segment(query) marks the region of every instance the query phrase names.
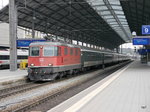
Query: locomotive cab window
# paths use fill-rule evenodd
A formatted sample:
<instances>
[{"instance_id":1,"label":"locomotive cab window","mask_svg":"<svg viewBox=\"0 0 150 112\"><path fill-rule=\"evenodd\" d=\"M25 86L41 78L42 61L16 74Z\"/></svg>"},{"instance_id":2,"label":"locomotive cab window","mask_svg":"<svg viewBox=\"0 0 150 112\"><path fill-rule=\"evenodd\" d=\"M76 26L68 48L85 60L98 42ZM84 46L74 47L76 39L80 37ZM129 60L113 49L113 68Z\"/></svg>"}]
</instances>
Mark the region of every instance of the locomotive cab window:
<instances>
[{"instance_id":1,"label":"locomotive cab window","mask_svg":"<svg viewBox=\"0 0 150 112\"><path fill-rule=\"evenodd\" d=\"M58 56L58 48L53 46L47 46L43 48L43 52L44 50L43 55L44 56Z\"/></svg>"},{"instance_id":2,"label":"locomotive cab window","mask_svg":"<svg viewBox=\"0 0 150 112\"><path fill-rule=\"evenodd\" d=\"M40 48L38 47L30 47L29 51L30 49L29 56L39 56L39 54Z\"/></svg>"}]
</instances>

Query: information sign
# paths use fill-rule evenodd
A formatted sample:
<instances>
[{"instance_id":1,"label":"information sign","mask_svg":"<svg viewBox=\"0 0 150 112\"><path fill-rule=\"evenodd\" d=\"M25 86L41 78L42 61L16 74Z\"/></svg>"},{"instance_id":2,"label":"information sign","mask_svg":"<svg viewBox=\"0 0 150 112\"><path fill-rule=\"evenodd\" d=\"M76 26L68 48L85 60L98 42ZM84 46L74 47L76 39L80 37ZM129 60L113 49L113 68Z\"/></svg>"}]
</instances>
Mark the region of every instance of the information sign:
<instances>
[{"instance_id":1,"label":"information sign","mask_svg":"<svg viewBox=\"0 0 150 112\"><path fill-rule=\"evenodd\" d=\"M142 34L150 34L150 25L142 25Z\"/></svg>"},{"instance_id":2,"label":"information sign","mask_svg":"<svg viewBox=\"0 0 150 112\"><path fill-rule=\"evenodd\" d=\"M139 49L138 51L140 55L147 55L145 54L150 53L150 49Z\"/></svg>"},{"instance_id":3,"label":"information sign","mask_svg":"<svg viewBox=\"0 0 150 112\"><path fill-rule=\"evenodd\" d=\"M18 39L17 42L17 47L27 47L31 44L29 43L36 42L42 42L47 40L43 39Z\"/></svg>"},{"instance_id":4,"label":"information sign","mask_svg":"<svg viewBox=\"0 0 150 112\"><path fill-rule=\"evenodd\" d=\"M150 38L133 38L133 45L150 45Z\"/></svg>"}]
</instances>

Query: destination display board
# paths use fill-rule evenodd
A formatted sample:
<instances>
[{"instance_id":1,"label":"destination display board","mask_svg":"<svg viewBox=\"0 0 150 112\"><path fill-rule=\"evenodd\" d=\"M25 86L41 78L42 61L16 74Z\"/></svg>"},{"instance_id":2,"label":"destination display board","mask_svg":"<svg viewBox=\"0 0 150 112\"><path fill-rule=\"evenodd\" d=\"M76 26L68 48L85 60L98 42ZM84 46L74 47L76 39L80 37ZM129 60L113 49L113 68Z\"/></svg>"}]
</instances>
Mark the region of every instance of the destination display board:
<instances>
[{"instance_id":1,"label":"destination display board","mask_svg":"<svg viewBox=\"0 0 150 112\"><path fill-rule=\"evenodd\" d=\"M18 39L17 42L17 47L27 47L31 44L29 43L36 42L43 42L47 40L43 39Z\"/></svg>"}]
</instances>

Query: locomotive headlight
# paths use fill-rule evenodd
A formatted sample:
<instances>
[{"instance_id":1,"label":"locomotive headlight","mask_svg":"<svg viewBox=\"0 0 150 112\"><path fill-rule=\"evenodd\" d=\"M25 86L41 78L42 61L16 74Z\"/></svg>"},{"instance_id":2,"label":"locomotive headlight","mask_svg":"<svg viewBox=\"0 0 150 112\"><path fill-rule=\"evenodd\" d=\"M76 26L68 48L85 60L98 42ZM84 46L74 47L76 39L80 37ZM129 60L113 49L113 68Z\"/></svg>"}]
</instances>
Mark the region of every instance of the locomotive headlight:
<instances>
[{"instance_id":1,"label":"locomotive headlight","mask_svg":"<svg viewBox=\"0 0 150 112\"><path fill-rule=\"evenodd\" d=\"M52 64L48 64L48 66L52 66Z\"/></svg>"},{"instance_id":2,"label":"locomotive headlight","mask_svg":"<svg viewBox=\"0 0 150 112\"><path fill-rule=\"evenodd\" d=\"M31 66L34 66L34 64L31 64Z\"/></svg>"}]
</instances>

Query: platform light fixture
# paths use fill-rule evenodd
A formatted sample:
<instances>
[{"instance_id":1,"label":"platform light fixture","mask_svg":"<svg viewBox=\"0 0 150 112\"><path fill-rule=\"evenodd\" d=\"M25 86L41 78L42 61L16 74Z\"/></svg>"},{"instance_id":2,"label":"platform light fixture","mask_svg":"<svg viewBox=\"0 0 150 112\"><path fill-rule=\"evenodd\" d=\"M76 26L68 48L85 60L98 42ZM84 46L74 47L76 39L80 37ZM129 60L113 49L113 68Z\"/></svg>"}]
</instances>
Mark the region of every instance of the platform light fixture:
<instances>
[{"instance_id":1,"label":"platform light fixture","mask_svg":"<svg viewBox=\"0 0 150 112\"><path fill-rule=\"evenodd\" d=\"M133 37L137 36L136 32L134 31L133 30L132 35Z\"/></svg>"}]
</instances>

